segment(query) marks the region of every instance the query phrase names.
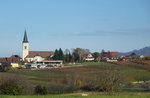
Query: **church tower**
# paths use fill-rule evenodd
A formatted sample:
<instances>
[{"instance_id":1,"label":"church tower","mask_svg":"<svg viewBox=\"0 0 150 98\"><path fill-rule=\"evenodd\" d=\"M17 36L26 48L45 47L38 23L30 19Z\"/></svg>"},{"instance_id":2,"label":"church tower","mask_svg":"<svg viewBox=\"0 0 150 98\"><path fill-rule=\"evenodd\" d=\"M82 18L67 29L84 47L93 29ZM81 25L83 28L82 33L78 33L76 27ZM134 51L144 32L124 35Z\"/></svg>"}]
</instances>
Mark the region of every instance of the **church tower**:
<instances>
[{"instance_id":1,"label":"church tower","mask_svg":"<svg viewBox=\"0 0 150 98\"><path fill-rule=\"evenodd\" d=\"M24 36L22 44L22 57L23 61L24 61L26 57L29 53L29 44L26 31L25 29Z\"/></svg>"}]
</instances>

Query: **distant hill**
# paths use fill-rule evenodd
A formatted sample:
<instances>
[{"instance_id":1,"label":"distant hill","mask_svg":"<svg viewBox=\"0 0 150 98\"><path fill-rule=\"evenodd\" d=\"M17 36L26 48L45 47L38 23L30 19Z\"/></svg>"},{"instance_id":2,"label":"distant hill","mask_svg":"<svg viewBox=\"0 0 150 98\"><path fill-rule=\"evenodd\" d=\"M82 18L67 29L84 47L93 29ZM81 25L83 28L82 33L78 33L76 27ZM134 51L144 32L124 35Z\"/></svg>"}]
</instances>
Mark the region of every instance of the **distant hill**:
<instances>
[{"instance_id":1,"label":"distant hill","mask_svg":"<svg viewBox=\"0 0 150 98\"><path fill-rule=\"evenodd\" d=\"M137 50L135 48L135 50L123 53L122 54L120 51L119 56L125 55L128 55L132 53L134 53L138 55L145 55L150 56L150 45L149 47L145 47L141 49Z\"/></svg>"}]
</instances>

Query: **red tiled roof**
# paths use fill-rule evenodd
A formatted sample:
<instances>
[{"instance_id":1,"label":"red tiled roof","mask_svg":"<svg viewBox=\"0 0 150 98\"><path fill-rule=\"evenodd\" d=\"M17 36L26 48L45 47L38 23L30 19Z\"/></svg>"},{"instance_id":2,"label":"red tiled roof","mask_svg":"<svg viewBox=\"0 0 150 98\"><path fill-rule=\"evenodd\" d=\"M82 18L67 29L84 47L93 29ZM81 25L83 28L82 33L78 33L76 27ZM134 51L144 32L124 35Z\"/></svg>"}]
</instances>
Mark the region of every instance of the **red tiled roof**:
<instances>
[{"instance_id":1,"label":"red tiled roof","mask_svg":"<svg viewBox=\"0 0 150 98\"><path fill-rule=\"evenodd\" d=\"M34 58L36 56L40 56L44 58L48 57L49 56L54 55L54 52L50 51L29 51L29 55L25 58Z\"/></svg>"},{"instance_id":2,"label":"red tiled roof","mask_svg":"<svg viewBox=\"0 0 150 98\"><path fill-rule=\"evenodd\" d=\"M119 53L117 52L104 52L103 51L102 56L110 58L117 58Z\"/></svg>"},{"instance_id":3,"label":"red tiled roof","mask_svg":"<svg viewBox=\"0 0 150 98\"><path fill-rule=\"evenodd\" d=\"M82 57L87 57L89 55L87 54L83 54Z\"/></svg>"},{"instance_id":4,"label":"red tiled roof","mask_svg":"<svg viewBox=\"0 0 150 98\"><path fill-rule=\"evenodd\" d=\"M18 62L22 59L18 56L14 55L10 57L0 58L1 63L2 62L8 62L6 61L13 62Z\"/></svg>"}]
</instances>

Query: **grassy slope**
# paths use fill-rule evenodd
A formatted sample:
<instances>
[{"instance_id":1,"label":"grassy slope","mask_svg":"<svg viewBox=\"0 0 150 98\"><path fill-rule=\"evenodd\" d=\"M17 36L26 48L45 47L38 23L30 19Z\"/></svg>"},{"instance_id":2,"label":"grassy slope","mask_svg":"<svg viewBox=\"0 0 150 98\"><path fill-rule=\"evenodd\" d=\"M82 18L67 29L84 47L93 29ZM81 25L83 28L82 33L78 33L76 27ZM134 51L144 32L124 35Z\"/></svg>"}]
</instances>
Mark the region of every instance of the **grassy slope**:
<instances>
[{"instance_id":1,"label":"grassy slope","mask_svg":"<svg viewBox=\"0 0 150 98\"><path fill-rule=\"evenodd\" d=\"M119 64L113 64L101 62L86 62L84 63L79 63L86 66L74 67L76 66L71 67L61 68L56 69L40 70L20 70L10 71L6 73L4 73L3 74L8 75L12 74L17 76L18 75L25 76L26 80L33 83L38 83L42 84L45 83L54 82L54 83L62 81L67 74L68 79L69 78L72 76L70 75L72 72L76 72L78 73L86 78L85 76L89 76L93 74L95 75L96 74L98 75L102 70L103 72L105 67L110 67L114 68L114 67L118 69L117 71L128 77L133 78L133 81L141 80L150 80L150 71L145 70L141 68L129 66L129 65L127 66ZM57 98L79 98L82 96L80 95L68 95L54 96L51 95L47 96L0 96L0 98L35 98L50 98L48 97ZM133 95L121 95L119 96L113 96L113 98L148 98L148 96L143 96L145 95L139 96ZM86 98L100 98L98 97L105 98L110 98L110 96L90 96ZM2 73L0 73L1 75Z\"/></svg>"},{"instance_id":2,"label":"grassy slope","mask_svg":"<svg viewBox=\"0 0 150 98\"><path fill-rule=\"evenodd\" d=\"M58 73L57 75L56 71L54 74L53 72L49 73L44 70L39 70L41 71L37 70L22 70L18 71L10 71L7 73L14 74L18 74L27 76L38 77L57 77L55 78L62 76Z\"/></svg>"},{"instance_id":3,"label":"grassy slope","mask_svg":"<svg viewBox=\"0 0 150 98\"><path fill-rule=\"evenodd\" d=\"M150 80L150 72L146 70L142 69L129 67L126 67L122 70L120 70L121 73L125 75L133 78L138 81L146 81Z\"/></svg>"},{"instance_id":4,"label":"grassy slope","mask_svg":"<svg viewBox=\"0 0 150 98\"><path fill-rule=\"evenodd\" d=\"M63 79L65 75L66 75L70 74L69 75L73 72L77 72L84 75L94 74L98 74L100 71L104 71L104 68L107 67L117 68L120 73L128 77L132 78L132 80L137 81L150 80L150 71L145 70L137 67L138 68L130 66L118 65L102 62L86 62L82 63L79 63L79 65L86 65L84 66L76 67L62 68L58 69L42 70L25 70L11 71L7 73L10 74L23 75L29 78L28 79L28 80L32 80L36 82L37 81L49 82L51 80L58 80L58 81Z\"/></svg>"},{"instance_id":5,"label":"grassy slope","mask_svg":"<svg viewBox=\"0 0 150 98\"><path fill-rule=\"evenodd\" d=\"M112 64L104 62L85 62L81 64L92 66L96 66L95 67L100 65L103 66L112 66L113 68L113 66L118 68L119 69L118 72L120 72L122 74L126 75L128 77L135 78L132 80L142 81L146 81L150 80L150 71L146 70L142 68L140 68L138 67L139 65L138 66L137 65L137 64L129 62L126 62L124 65L124 61L122 64L122 61L119 65L117 64L118 65L114 64L116 63ZM144 66L146 65L141 65L140 66Z\"/></svg>"},{"instance_id":6,"label":"grassy slope","mask_svg":"<svg viewBox=\"0 0 150 98\"><path fill-rule=\"evenodd\" d=\"M114 64L110 64L105 62L84 62L80 64L89 65L112 65Z\"/></svg>"}]
</instances>

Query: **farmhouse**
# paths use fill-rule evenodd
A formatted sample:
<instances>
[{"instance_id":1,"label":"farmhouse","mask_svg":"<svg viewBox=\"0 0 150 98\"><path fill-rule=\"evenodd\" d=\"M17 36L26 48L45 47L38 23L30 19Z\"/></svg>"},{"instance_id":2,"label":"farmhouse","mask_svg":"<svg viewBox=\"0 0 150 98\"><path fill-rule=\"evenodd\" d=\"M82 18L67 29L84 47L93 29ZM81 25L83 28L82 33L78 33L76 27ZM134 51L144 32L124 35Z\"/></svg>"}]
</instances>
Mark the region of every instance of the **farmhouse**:
<instances>
[{"instance_id":1,"label":"farmhouse","mask_svg":"<svg viewBox=\"0 0 150 98\"><path fill-rule=\"evenodd\" d=\"M102 59L118 59L118 54L120 53L116 52L102 52L101 55Z\"/></svg>"},{"instance_id":2,"label":"farmhouse","mask_svg":"<svg viewBox=\"0 0 150 98\"><path fill-rule=\"evenodd\" d=\"M88 53L90 54L83 54L82 56L85 61L94 61L94 56L93 58L92 54Z\"/></svg>"}]
</instances>

